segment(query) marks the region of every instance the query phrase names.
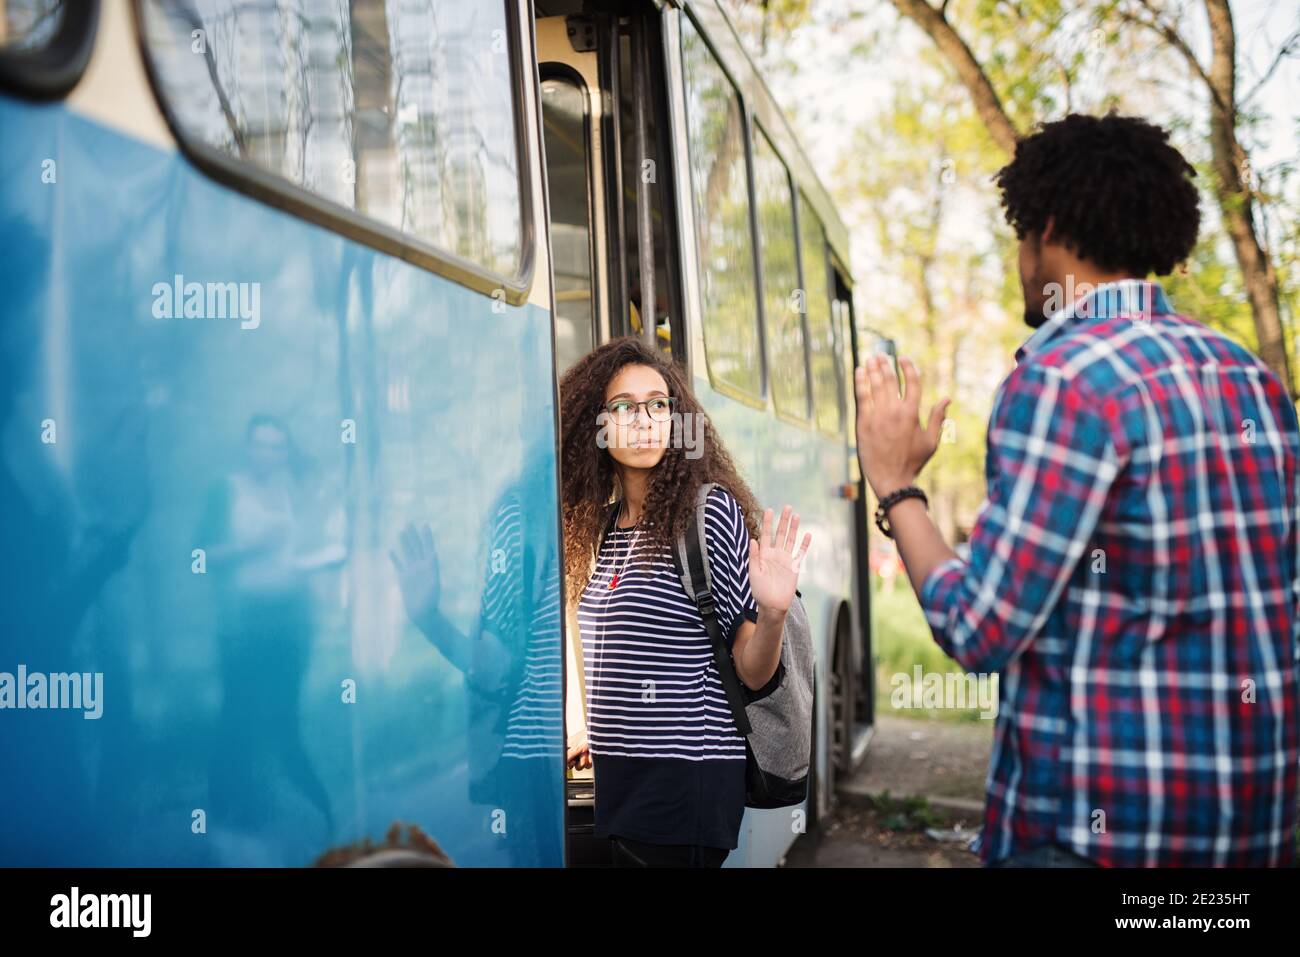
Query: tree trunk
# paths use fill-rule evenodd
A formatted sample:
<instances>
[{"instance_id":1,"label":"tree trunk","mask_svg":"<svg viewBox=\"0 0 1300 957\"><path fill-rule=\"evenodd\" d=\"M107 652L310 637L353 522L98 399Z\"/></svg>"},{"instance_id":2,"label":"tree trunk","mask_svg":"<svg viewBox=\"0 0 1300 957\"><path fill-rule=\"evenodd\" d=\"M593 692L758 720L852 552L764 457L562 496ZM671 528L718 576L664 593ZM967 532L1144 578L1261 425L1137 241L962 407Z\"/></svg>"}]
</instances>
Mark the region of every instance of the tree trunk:
<instances>
[{"instance_id":1,"label":"tree trunk","mask_svg":"<svg viewBox=\"0 0 1300 957\"><path fill-rule=\"evenodd\" d=\"M919 26L930 38L956 72L959 79L971 96L978 114L992 138L1009 157L1013 155L1018 135L999 98L970 49L945 18L941 11L933 7L925 0L890 0L899 13Z\"/></svg>"},{"instance_id":2,"label":"tree trunk","mask_svg":"<svg viewBox=\"0 0 1300 957\"><path fill-rule=\"evenodd\" d=\"M1235 57L1235 31L1228 0L1205 0L1210 27L1212 57L1208 74L1210 89L1210 139L1212 162L1216 177L1215 194L1243 279L1243 284L1252 309L1261 358L1281 380L1293 400L1295 393L1280 312L1277 278L1273 264L1262 248L1255 226L1253 197L1243 175L1245 153L1236 136Z\"/></svg>"}]
</instances>

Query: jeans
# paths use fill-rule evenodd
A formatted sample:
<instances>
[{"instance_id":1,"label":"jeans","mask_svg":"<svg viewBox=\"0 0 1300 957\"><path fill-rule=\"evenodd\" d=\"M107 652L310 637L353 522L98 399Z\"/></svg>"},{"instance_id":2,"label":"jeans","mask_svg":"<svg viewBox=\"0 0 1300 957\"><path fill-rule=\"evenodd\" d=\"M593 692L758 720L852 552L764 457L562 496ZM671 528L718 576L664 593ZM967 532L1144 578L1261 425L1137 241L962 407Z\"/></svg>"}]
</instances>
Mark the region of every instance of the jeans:
<instances>
[{"instance_id":1,"label":"jeans","mask_svg":"<svg viewBox=\"0 0 1300 957\"><path fill-rule=\"evenodd\" d=\"M729 849L698 845L667 845L636 841L613 834L610 838L613 867L704 868L719 868L730 853Z\"/></svg>"},{"instance_id":2,"label":"jeans","mask_svg":"<svg viewBox=\"0 0 1300 957\"><path fill-rule=\"evenodd\" d=\"M989 864L988 867L1036 867L1053 868L1098 867L1095 863L1060 845L1041 845Z\"/></svg>"}]
</instances>

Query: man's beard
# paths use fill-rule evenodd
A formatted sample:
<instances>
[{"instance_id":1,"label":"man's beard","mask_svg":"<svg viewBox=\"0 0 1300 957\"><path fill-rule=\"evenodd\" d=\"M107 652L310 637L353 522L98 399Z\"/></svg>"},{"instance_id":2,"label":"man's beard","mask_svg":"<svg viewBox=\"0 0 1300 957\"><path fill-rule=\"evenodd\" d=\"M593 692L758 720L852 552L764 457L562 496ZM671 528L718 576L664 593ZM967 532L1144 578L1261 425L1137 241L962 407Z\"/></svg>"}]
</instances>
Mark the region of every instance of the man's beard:
<instances>
[{"instance_id":1,"label":"man's beard","mask_svg":"<svg viewBox=\"0 0 1300 957\"><path fill-rule=\"evenodd\" d=\"M1033 329L1037 329L1043 325L1047 319L1044 309L1035 310L1027 306L1026 307L1023 314L1023 319L1026 325Z\"/></svg>"},{"instance_id":2,"label":"man's beard","mask_svg":"<svg viewBox=\"0 0 1300 957\"><path fill-rule=\"evenodd\" d=\"M1028 283L1022 283L1023 294L1025 303L1023 317L1025 324L1032 329L1038 329L1047 321L1048 305L1049 301L1045 294L1047 280L1035 272ZM1031 290L1037 291L1038 305L1032 303L1034 296Z\"/></svg>"}]
</instances>

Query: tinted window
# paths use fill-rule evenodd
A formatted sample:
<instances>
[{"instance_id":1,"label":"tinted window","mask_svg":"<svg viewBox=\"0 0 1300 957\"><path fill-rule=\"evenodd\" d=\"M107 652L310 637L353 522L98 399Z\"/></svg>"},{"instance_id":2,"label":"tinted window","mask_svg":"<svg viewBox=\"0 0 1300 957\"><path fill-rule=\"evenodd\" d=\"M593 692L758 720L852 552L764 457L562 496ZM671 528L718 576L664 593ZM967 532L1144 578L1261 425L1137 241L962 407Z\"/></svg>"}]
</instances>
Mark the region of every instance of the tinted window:
<instances>
[{"instance_id":1,"label":"tinted window","mask_svg":"<svg viewBox=\"0 0 1300 957\"><path fill-rule=\"evenodd\" d=\"M541 85L551 224L551 240L555 287L555 322L558 369L562 372L593 348L593 281L590 209L588 182L588 143L584 93L575 83L562 79L546 79Z\"/></svg>"},{"instance_id":2,"label":"tinted window","mask_svg":"<svg viewBox=\"0 0 1300 957\"><path fill-rule=\"evenodd\" d=\"M754 142L754 173L762 268L763 299L771 359L770 378L774 400L778 411L803 419L808 418L808 386L802 308L804 296L799 284L793 200L789 177L785 167L764 133L758 129Z\"/></svg>"},{"instance_id":3,"label":"tinted window","mask_svg":"<svg viewBox=\"0 0 1300 957\"><path fill-rule=\"evenodd\" d=\"M834 328L837 335L840 358L841 393L844 401L843 410L844 420L850 441L854 441L854 427L856 407L853 390L854 362L852 343L852 311L849 301L837 298L832 302L832 313L834 321Z\"/></svg>"},{"instance_id":4,"label":"tinted window","mask_svg":"<svg viewBox=\"0 0 1300 957\"><path fill-rule=\"evenodd\" d=\"M818 427L831 432L839 432L841 425L841 408L835 332L831 320L828 265L823 225L801 192L799 198L801 244L809 337L815 416Z\"/></svg>"},{"instance_id":5,"label":"tinted window","mask_svg":"<svg viewBox=\"0 0 1300 957\"><path fill-rule=\"evenodd\" d=\"M762 373L746 165L744 124L737 92L689 20L682 19L682 40L691 174L704 315L703 322L709 368L714 381L725 383L756 395L761 393Z\"/></svg>"},{"instance_id":6,"label":"tinted window","mask_svg":"<svg viewBox=\"0 0 1300 957\"><path fill-rule=\"evenodd\" d=\"M504 276L516 276L522 259L520 184L505 4L471 0L353 0L349 3L305 4L291 0L148 0L143 5L146 42L171 113L187 138L229 157L255 165L308 192Z\"/></svg>"}]
</instances>

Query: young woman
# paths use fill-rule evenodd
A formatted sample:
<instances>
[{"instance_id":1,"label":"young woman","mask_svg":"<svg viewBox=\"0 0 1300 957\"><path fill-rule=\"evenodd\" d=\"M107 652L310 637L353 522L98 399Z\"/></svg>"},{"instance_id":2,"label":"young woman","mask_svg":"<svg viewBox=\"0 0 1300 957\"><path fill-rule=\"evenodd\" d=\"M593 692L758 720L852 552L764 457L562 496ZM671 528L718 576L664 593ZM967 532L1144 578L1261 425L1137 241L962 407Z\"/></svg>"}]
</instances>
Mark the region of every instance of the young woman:
<instances>
[{"instance_id":1,"label":"young woman","mask_svg":"<svg viewBox=\"0 0 1300 957\"><path fill-rule=\"evenodd\" d=\"M585 670L587 729L570 739L569 764L595 769L595 836L609 838L615 866L719 866L737 845L745 798L745 746L732 718L703 620L676 575L670 549L693 516L700 485L715 482L706 505L706 542L718 618L741 683L754 698L770 692L780 683L781 633L811 536L806 534L796 554L799 517L786 505L773 536L771 509L763 511L760 531L757 505L675 364L634 337L607 342L574 365L561 381L562 463L566 578L570 601L577 601Z\"/></svg>"}]
</instances>

